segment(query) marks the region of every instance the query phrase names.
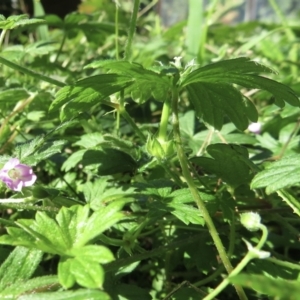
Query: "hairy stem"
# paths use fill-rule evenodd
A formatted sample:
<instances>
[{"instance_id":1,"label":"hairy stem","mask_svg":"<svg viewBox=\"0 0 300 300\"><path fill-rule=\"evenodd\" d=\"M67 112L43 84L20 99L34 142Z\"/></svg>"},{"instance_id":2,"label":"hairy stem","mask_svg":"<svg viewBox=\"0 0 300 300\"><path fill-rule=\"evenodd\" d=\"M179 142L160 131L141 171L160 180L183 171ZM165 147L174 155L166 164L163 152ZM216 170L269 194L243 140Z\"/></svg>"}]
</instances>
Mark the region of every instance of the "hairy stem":
<instances>
[{"instance_id":1,"label":"hairy stem","mask_svg":"<svg viewBox=\"0 0 300 300\"><path fill-rule=\"evenodd\" d=\"M0 63L1 63L15 70L23 73L30 76L35 78L55 85L60 87L64 87L66 84L57 80L51 78L44 75L40 74L18 65L0 56Z\"/></svg>"},{"instance_id":2,"label":"hairy stem","mask_svg":"<svg viewBox=\"0 0 300 300\"><path fill-rule=\"evenodd\" d=\"M256 253L250 250L249 250L245 257L242 260L230 274L228 277L223 280L215 290L202 300L210 300L215 299L215 298L220 292L226 288L226 286L230 284L230 277L232 277L238 275L248 264L252 259L258 258ZM259 242L255 248L256 250L260 250L266 242L267 241L268 231L266 227L264 225L260 224L260 228L262 231L262 236Z\"/></svg>"},{"instance_id":3,"label":"hairy stem","mask_svg":"<svg viewBox=\"0 0 300 300\"><path fill-rule=\"evenodd\" d=\"M209 214L208 210L207 210L203 200L202 200L195 184L191 175L188 165L188 161L183 148L181 139L179 123L178 110L178 102L179 96L177 87L173 87L172 99L173 119L172 118L174 138L176 145L177 150L177 154L182 170L183 175L187 183L191 193L198 207L202 214L211 236L213 240L223 264L225 268L229 274L232 272L233 268L220 238L212 219ZM234 286L240 299L247 299L247 298L242 288L238 286Z\"/></svg>"}]
</instances>

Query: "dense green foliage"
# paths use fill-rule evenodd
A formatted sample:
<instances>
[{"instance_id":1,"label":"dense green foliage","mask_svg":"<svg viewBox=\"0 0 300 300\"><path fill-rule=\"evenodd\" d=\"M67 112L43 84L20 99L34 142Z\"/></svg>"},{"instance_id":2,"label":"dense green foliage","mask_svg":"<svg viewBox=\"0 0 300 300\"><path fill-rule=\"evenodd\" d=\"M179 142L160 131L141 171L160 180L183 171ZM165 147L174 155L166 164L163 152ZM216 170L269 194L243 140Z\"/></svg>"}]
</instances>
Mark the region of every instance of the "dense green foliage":
<instances>
[{"instance_id":1,"label":"dense green foliage","mask_svg":"<svg viewBox=\"0 0 300 300\"><path fill-rule=\"evenodd\" d=\"M298 299L300 292L299 219L300 215L299 192L299 130L300 126L299 25L290 27L272 0L282 24L255 21L232 25L221 24L215 9L219 1L215 1L203 12L199 1L190 1L190 12L187 20L166 29L160 25L158 16L153 12L138 17L139 0L115 4L111 1L102 1L99 9L90 14L76 12L68 14L63 20L53 14L33 19L23 15L0 18L0 204L1 208L0 263L0 299L126 299L130 300L165 299ZM251 122L262 126L256 132L248 127ZM19 159L13 167L11 158ZM201 16L201 24L194 14Z\"/></svg>"}]
</instances>

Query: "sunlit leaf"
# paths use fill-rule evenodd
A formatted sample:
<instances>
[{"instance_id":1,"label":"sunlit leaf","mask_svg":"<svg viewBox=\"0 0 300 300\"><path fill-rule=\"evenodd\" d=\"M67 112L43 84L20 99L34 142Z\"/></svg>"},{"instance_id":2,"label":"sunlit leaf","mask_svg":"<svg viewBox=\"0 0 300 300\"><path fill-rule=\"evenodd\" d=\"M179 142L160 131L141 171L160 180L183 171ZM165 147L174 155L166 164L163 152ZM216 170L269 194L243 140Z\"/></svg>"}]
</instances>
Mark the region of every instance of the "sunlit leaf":
<instances>
[{"instance_id":1,"label":"sunlit leaf","mask_svg":"<svg viewBox=\"0 0 300 300\"><path fill-rule=\"evenodd\" d=\"M41 251L36 249L30 249L19 246L14 249L9 256L1 266L0 269L0 290L2 291L9 286L18 282L22 282L30 278L38 266L41 260L43 255Z\"/></svg>"},{"instance_id":2,"label":"sunlit leaf","mask_svg":"<svg viewBox=\"0 0 300 300\"><path fill-rule=\"evenodd\" d=\"M63 88L57 93L56 98L52 103L50 107L50 111L55 111L64 106L63 110L62 119L70 119L80 113L89 109L93 106L101 103L104 99L113 94L125 88L132 84L131 78L127 76L123 76L115 74L108 74L104 75L98 75L89 77L78 81L72 86L67 86Z\"/></svg>"},{"instance_id":3,"label":"sunlit leaf","mask_svg":"<svg viewBox=\"0 0 300 300\"><path fill-rule=\"evenodd\" d=\"M171 85L171 81L169 77L144 68L139 64L126 61L119 61L107 60L105 61L97 61L90 64L85 68L99 68L108 69L114 72L124 75L129 76L134 82L128 89L132 96L133 100L139 103L142 103L148 100L152 97L159 101L165 101L170 89Z\"/></svg>"},{"instance_id":4,"label":"sunlit leaf","mask_svg":"<svg viewBox=\"0 0 300 300\"><path fill-rule=\"evenodd\" d=\"M217 62L197 69L182 77L181 87L186 87L189 93L189 97L196 109L197 115L205 121L217 129L221 129L226 115L239 129L243 130L247 128L248 120L256 121L257 117L257 113L252 103L241 95L239 91L231 85L234 84L253 89L263 89L274 95L277 105L284 106L284 101L294 106L300 106L299 98L291 88L268 78L256 75L259 73L270 73L272 70L258 63L242 57L234 59Z\"/></svg>"},{"instance_id":5,"label":"sunlit leaf","mask_svg":"<svg viewBox=\"0 0 300 300\"><path fill-rule=\"evenodd\" d=\"M278 161L273 162L268 165L265 170L262 171L257 174L252 181L251 185L252 189L266 187L266 192L269 194L280 189L287 187L292 185L299 184L300 180L300 157L298 154L295 154L284 157Z\"/></svg>"},{"instance_id":6,"label":"sunlit leaf","mask_svg":"<svg viewBox=\"0 0 300 300\"><path fill-rule=\"evenodd\" d=\"M300 290L299 282L295 280L295 281L271 278L262 275L248 274L240 274L229 279L234 284L240 285L248 288L253 289L261 294L267 295L272 297L276 297L276 299L286 299L297 300Z\"/></svg>"}]
</instances>

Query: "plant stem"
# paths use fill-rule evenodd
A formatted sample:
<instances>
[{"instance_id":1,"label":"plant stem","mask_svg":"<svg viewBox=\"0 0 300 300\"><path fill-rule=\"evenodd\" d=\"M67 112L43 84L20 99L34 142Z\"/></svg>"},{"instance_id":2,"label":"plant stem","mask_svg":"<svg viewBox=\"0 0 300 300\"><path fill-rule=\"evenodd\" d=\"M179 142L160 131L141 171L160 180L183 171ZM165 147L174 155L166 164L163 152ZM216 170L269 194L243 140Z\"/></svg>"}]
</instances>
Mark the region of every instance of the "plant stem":
<instances>
[{"instance_id":1,"label":"plant stem","mask_svg":"<svg viewBox=\"0 0 300 300\"><path fill-rule=\"evenodd\" d=\"M56 63L60 54L61 54L62 50L66 40L67 36L66 32L64 32L63 38L61 42L60 47L55 58L54 63Z\"/></svg>"},{"instance_id":2,"label":"plant stem","mask_svg":"<svg viewBox=\"0 0 300 300\"><path fill-rule=\"evenodd\" d=\"M132 127L136 133L144 143L147 139L146 138L142 132L138 127L134 121L127 112L124 107L120 105L119 109L118 110L120 114Z\"/></svg>"},{"instance_id":3,"label":"plant stem","mask_svg":"<svg viewBox=\"0 0 300 300\"><path fill-rule=\"evenodd\" d=\"M1 63L13 69L28 75L37 79L40 80L53 84L60 87L64 87L66 84L64 83L51 78L35 72L23 67L16 64L0 56L0 63Z\"/></svg>"},{"instance_id":4,"label":"plant stem","mask_svg":"<svg viewBox=\"0 0 300 300\"><path fill-rule=\"evenodd\" d=\"M168 123L171 110L171 103L169 99L165 101L163 107L162 112L159 129L158 138L159 141L167 141L167 137Z\"/></svg>"},{"instance_id":5,"label":"plant stem","mask_svg":"<svg viewBox=\"0 0 300 300\"><path fill-rule=\"evenodd\" d=\"M0 49L1 51L3 41L6 33L8 31L4 29L3 29L0 35Z\"/></svg>"},{"instance_id":6,"label":"plant stem","mask_svg":"<svg viewBox=\"0 0 300 300\"><path fill-rule=\"evenodd\" d=\"M187 183L194 200L202 214L211 236L213 240L223 264L225 268L229 274L232 272L233 268L217 231L212 219L209 214L208 210L207 210L203 200L202 200L195 184L189 170L187 158L184 151L182 144L180 132L178 112L178 101L179 97L178 90L174 85L172 93L172 98L173 120L172 118L174 138L176 145L177 150L177 154L182 170L183 175ZM247 299L247 298L242 288L238 286L234 286L240 299Z\"/></svg>"},{"instance_id":7,"label":"plant stem","mask_svg":"<svg viewBox=\"0 0 300 300\"><path fill-rule=\"evenodd\" d=\"M125 51L124 60L130 60L131 54L131 48L134 35L135 31L137 18L138 14L139 4L140 6L140 0L135 0L134 3L133 11L131 16L130 25L129 29L127 42L125 47Z\"/></svg>"},{"instance_id":8,"label":"plant stem","mask_svg":"<svg viewBox=\"0 0 300 300\"><path fill-rule=\"evenodd\" d=\"M198 287L201 286L202 286L212 281L218 277L224 270L224 266L222 265L220 265L212 274L201 280L193 284L193 285Z\"/></svg>"},{"instance_id":9,"label":"plant stem","mask_svg":"<svg viewBox=\"0 0 300 300\"><path fill-rule=\"evenodd\" d=\"M119 35L119 5L117 0L115 3L116 10L115 13L115 46L116 56L116 60L119 60L119 42L118 44Z\"/></svg>"},{"instance_id":10,"label":"plant stem","mask_svg":"<svg viewBox=\"0 0 300 300\"><path fill-rule=\"evenodd\" d=\"M242 260L230 274L230 275L221 282L217 288L206 297L202 300L211 300L215 298L222 290L224 290L227 285L230 284L230 277L232 277L238 275L247 265L252 259L257 258L257 254L249 249L248 253L246 255ZM262 230L262 236L259 242L255 248L255 250L260 250L266 242L267 241L268 231L266 227L263 225L261 223L259 228Z\"/></svg>"}]
</instances>

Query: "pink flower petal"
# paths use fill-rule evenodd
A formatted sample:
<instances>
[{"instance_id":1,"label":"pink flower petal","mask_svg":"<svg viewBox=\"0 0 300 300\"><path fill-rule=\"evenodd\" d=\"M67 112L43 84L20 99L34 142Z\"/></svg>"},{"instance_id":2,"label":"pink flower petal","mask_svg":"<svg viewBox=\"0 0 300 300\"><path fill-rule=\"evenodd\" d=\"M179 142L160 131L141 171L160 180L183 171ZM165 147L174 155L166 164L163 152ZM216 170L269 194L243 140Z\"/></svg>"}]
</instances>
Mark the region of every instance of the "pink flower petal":
<instances>
[{"instance_id":1,"label":"pink flower petal","mask_svg":"<svg viewBox=\"0 0 300 300\"><path fill-rule=\"evenodd\" d=\"M2 170L7 171L8 171L14 168L14 167L20 163L20 162L17 158L13 158L9 160L4 166Z\"/></svg>"},{"instance_id":2,"label":"pink flower petal","mask_svg":"<svg viewBox=\"0 0 300 300\"><path fill-rule=\"evenodd\" d=\"M7 186L9 188L15 191L21 191L24 186L26 187L31 186L35 183L37 177L33 172L32 168L31 167L24 164L20 164L20 162L17 158L13 158L8 161L0 171L0 180L2 180Z\"/></svg>"}]
</instances>

